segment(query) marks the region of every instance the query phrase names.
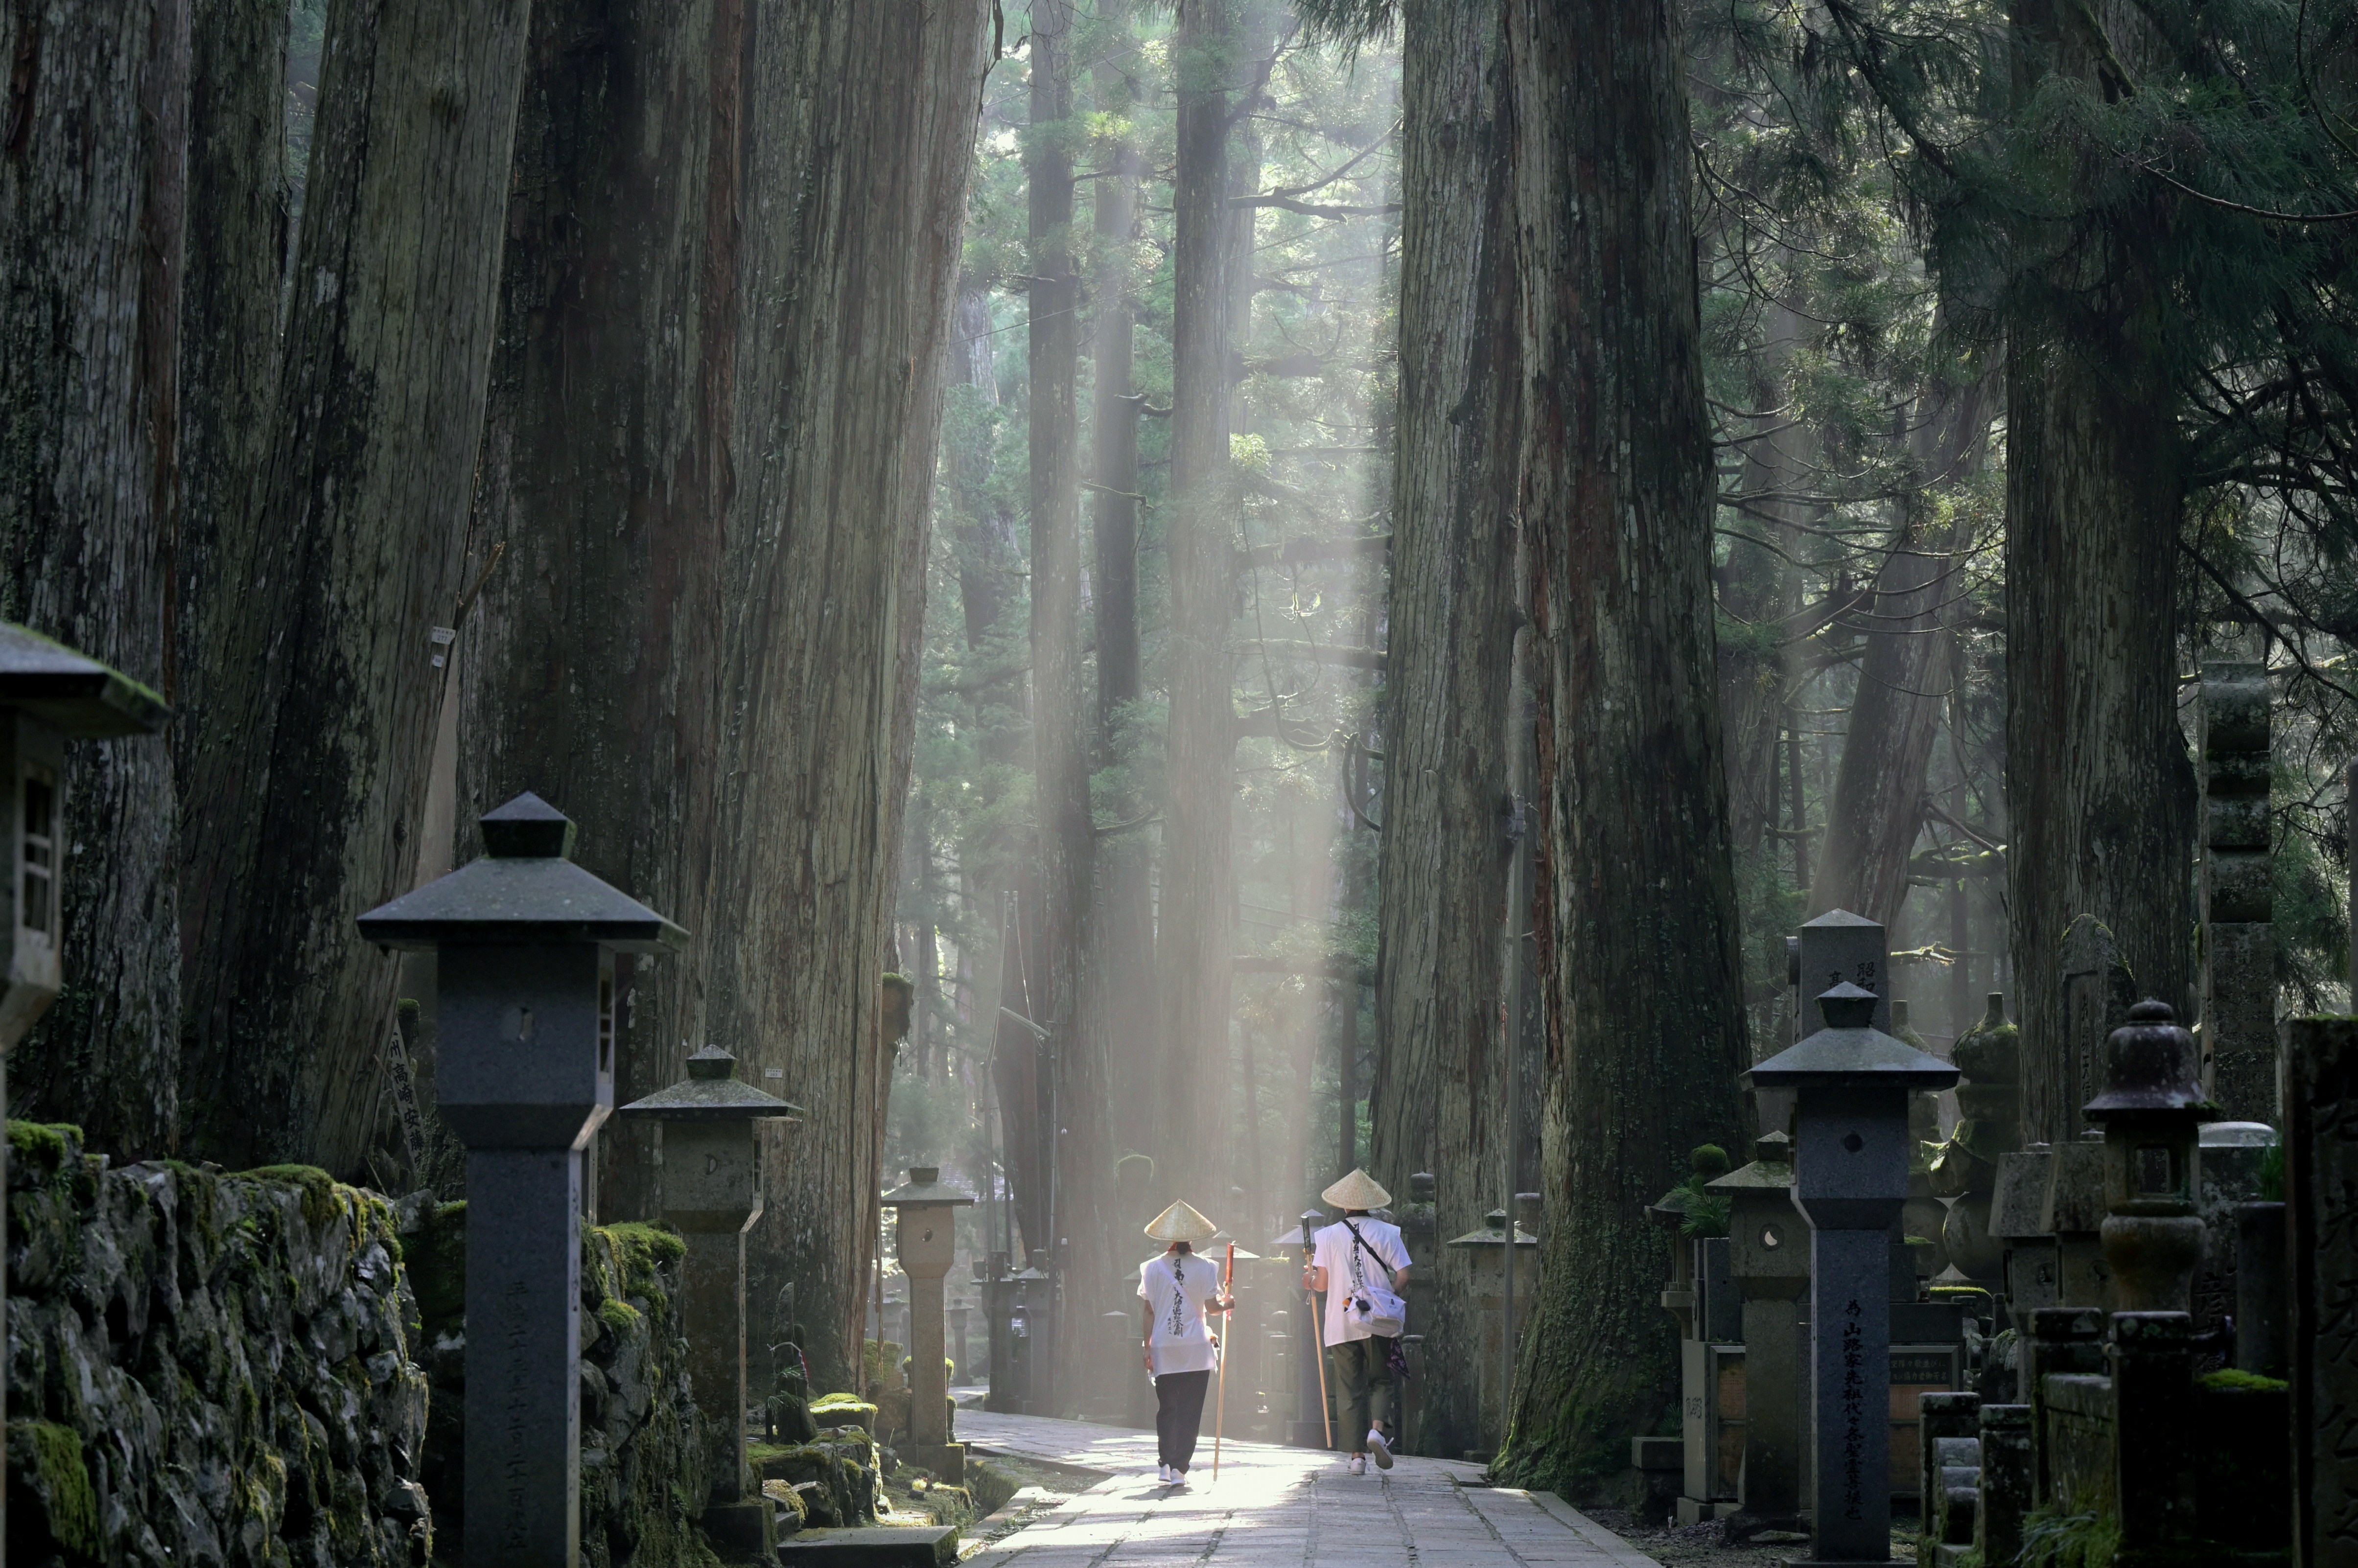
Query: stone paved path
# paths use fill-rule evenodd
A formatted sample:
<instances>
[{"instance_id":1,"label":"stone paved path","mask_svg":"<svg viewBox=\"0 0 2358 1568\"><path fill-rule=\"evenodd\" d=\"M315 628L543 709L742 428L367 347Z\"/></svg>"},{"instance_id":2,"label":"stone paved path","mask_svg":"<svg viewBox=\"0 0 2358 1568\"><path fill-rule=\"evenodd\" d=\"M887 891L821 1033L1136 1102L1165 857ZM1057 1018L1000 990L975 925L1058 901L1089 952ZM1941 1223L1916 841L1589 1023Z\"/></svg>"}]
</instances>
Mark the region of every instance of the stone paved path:
<instances>
[{"instance_id":1,"label":"stone paved path","mask_svg":"<svg viewBox=\"0 0 2358 1568\"><path fill-rule=\"evenodd\" d=\"M960 1409L956 1416L957 1436L981 1450L1106 1472L1110 1476L964 1562L960 1568L1660 1568L1653 1561L1551 1495L1478 1486L1479 1466L1402 1456L1391 1471L1350 1477L1339 1455L1263 1444L1227 1443L1217 1483L1211 1476L1211 1438L1201 1444L1187 1487L1174 1490L1156 1484L1154 1437L1151 1432Z\"/></svg>"}]
</instances>

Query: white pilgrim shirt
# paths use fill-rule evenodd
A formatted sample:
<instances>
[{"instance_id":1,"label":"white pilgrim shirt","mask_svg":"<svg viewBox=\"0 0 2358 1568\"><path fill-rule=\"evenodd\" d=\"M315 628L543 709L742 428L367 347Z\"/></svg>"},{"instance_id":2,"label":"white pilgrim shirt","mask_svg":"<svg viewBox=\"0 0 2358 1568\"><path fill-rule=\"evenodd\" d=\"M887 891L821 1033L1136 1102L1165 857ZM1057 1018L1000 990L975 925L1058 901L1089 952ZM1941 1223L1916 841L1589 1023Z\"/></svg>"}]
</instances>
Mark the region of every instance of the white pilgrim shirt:
<instances>
[{"instance_id":1,"label":"white pilgrim shirt","mask_svg":"<svg viewBox=\"0 0 2358 1568\"><path fill-rule=\"evenodd\" d=\"M1347 1311L1350 1293L1364 1284L1379 1284L1388 1291L1396 1291L1396 1271L1410 1267L1411 1260L1397 1226L1365 1216L1355 1216L1314 1232L1314 1266L1325 1270L1325 1343L1329 1346L1374 1337L1366 1327L1353 1321ZM1356 1227L1361 1245L1354 1245L1352 1227Z\"/></svg>"},{"instance_id":2,"label":"white pilgrim shirt","mask_svg":"<svg viewBox=\"0 0 2358 1568\"><path fill-rule=\"evenodd\" d=\"M1214 1369L1215 1350L1203 1307L1219 1297L1219 1265L1215 1260L1196 1254L1167 1251L1141 1264L1138 1295L1153 1309L1153 1325L1150 1342L1154 1375Z\"/></svg>"}]
</instances>

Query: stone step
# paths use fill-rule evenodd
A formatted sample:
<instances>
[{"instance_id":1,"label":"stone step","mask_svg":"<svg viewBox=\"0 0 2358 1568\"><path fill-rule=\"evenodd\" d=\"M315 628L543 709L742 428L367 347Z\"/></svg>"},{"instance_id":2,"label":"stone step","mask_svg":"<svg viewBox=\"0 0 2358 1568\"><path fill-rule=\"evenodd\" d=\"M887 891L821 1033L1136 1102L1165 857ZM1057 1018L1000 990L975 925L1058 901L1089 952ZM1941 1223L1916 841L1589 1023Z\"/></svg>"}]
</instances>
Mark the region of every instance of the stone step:
<instances>
[{"instance_id":1,"label":"stone step","mask_svg":"<svg viewBox=\"0 0 2358 1568\"><path fill-rule=\"evenodd\" d=\"M912 1527L807 1528L780 1541L775 1551L778 1560L790 1568L946 1568L957 1561L959 1533L955 1525Z\"/></svg>"}]
</instances>

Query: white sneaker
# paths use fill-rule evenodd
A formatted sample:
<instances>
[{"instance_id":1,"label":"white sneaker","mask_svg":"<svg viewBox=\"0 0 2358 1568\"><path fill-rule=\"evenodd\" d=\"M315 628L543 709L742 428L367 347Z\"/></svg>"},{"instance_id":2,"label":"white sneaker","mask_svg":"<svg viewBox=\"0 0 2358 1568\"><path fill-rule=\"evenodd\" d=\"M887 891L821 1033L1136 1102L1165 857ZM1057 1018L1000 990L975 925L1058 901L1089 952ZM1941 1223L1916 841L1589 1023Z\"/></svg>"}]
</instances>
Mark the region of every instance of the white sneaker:
<instances>
[{"instance_id":1,"label":"white sneaker","mask_svg":"<svg viewBox=\"0 0 2358 1568\"><path fill-rule=\"evenodd\" d=\"M1352 1476L1360 1476L1365 1474L1367 1468L1366 1456L1362 1454L1354 1454L1349 1461L1347 1472Z\"/></svg>"},{"instance_id":2,"label":"white sneaker","mask_svg":"<svg viewBox=\"0 0 2358 1568\"><path fill-rule=\"evenodd\" d=\"M1387 1470L1393 1466L1393 1456L1384 1437L1379 1429L1371 1429L1367 1437L1367 1445L1378 1466Z\"/></svg>"},{"instance_id":3,"label":"white sneaker","mask_svg":"<svg viewBox=\"0 0 2358 1568\"><path fill-rule=\"evenodd\" d=\"M1166 1464L1158 1464L1158 1481L1162 1484L1170 1484L1174 1478L1173 1469Z\"/></svg>"}]
</instances>

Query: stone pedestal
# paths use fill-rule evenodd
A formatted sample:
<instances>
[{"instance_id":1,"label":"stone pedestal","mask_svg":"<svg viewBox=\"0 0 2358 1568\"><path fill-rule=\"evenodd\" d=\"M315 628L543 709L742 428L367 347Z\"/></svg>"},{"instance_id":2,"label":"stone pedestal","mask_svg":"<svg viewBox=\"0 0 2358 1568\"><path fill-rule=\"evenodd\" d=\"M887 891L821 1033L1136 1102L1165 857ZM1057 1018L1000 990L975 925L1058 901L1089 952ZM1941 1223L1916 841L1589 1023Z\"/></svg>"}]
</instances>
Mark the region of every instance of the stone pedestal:
<instances>
[{"instance_id":1,"label":"stone pedestal","mask_svg":"<svg viewBox=\"0 0 2358 1568\"><path fill-rule=\"evenodd\" d=\"M659 953L683 945L685 932L571 863L572 824L529 794L481 818L486 856L360 918L362 934L384 946L437 949L440 1047L436 1087L442 1120L467 1146L471 1213L467 1269L465 1550L470 1568L576 1568L579 1560L579 1256L584 1150L612 1108L614 952Z\"/></svg>"},{"instance_id":2,"label":"stone pedestal","mask_svg":"<svg viewBox=\"0 0 2358 1568\"><path fill-rule=\"evenodd\" d=\"M2103 1337L2106 1320L2101 1312L2088 1308L2053 1308L2033 1311L2023 1344L2022 1383L2028 1397L2024 1403L2029 1411L2031 1497L2040 1507L2054 1501L2056 1491L2047 1449L2047 1376L2093 1376L2104 1370Z\"/></svg>"},{"instance_id":3,"label":"stone pedestal","mask_svg":"<svg viewBox=\"0 0 2358 1568\"><path fill-rule=\"evenodd\" d=\"M2358 1559L2358 1467L2348 1456L2358 1452L2358 1215L2353 1212L2358 1189L2358 1018L2299 1018L2286 1025L2285 1187L2289 1284L2290 1376L2294 1443L2294 1552L2300 1568L2343 1568Z\"/></svg>"},{"instance_id":4,"label":"stone pedestal","mask_svg":"<svg viewBox=\"0 0 2358 1568\"><path fill-rule=\"evenodd\" d=\"M1981 1483L1976 1509L1974 1541L1984 1564L2001 1564L2017 1563L2023 1547L2023 1519L2033 1507L2032 1448L2033 1411L2028 1404L1984 1404L1979 1411Z\"/></svg>"},{"instance_id":5,"label":"stone pedestal","mask_svg":"<svg viewBox=\"0 0 2358 1568\"><path fill-rule=\"evenodd\" d=\"M2115 1305L2111 1269L2104 1254L2103 1226L2108 1212L2104 1193L2104 1159L2101 1133L2093 1131L2079 1140L2051 1145L2049 1162L2049 1182L2041 1217L2041 1229L2055 1239L2058 1305L2109 1311Z\"/></svg>"},{"instance_id":6,"label":"stone pedestal","mask_svg":"<svg viewBox=\"0 0 2358 1568\"><path fill-rule=\"evenodd\" d=\"M1876 1003L1870 1027L1888 1034L1892 1026L1887 950L1887 932L1882 924L1841 909L1834 908L1798 927L1796 956L1800 1000L1796 1012L1799 1035L1807 1036L1821 1023L1814 998L1830 988L1845 983L1875 994Z\"/></svg>"},{"instance_id":7,"label":"stone pedestal","mask_svg":"<svg viewBox=\"0 0 2358 1568\"><path fill-rule=\"evenodd\" d=\"M2198 1443L2190 1315L2183 1312L2124 1312L2112 1316L2111 1369L2114 1399L2115 1494L2119 1500L2120 1545L2115 1562L2117 1568L2175 1568L2185 1562L2196 1538L2197 1454Z\"/></svg>"},{"instance_id":8,"label":"stone pedestal","mask_svg":"<svg viewBox=\"0 0 2358 1568\"><path fill-rule=\"evenodd\" d=\"M2238 1240L2235 1288L2235 1368L2274 1379L2286 1377L2288 1361L2287 1311L2288 1261L2286 1205L2275 1201L2242 1204L2236 1212Z\"/></svg>"},{"instance_id":9,"label":"stone pedestal","mask_svg":"<svg viewBox=\"0 0 2358 1568\"><path fill-rule=\"evenodd\" d=\"M1809 1292L1808 1226L1792 1204L1791 1141L1784 1132L1772 1130L1756 1141L1754 1161L1706 1184L1708 1193L1729 1200L1729 1277L1741 1295L1741 1332L1745 1351L1745 1426L1738 1532L1797 1527L1801 1515L1805 1402L1800 1303Z\"/></svg>"},{"instance_id":10,"label":"stone pedestal","mask_svg":"<svg viewBox=\"0 0 2358 1568\"><path fill-rule=\"evenodd\" d=\"M1928 1564L1932 1562L1931 1544L1968 1545L1973 1538L1974 1494L1979 1490L1979 1398L1966 1391L1920 1395L1920 1539L1929 1544L1920 1560Z\"/></svg>"}]
</instances>

